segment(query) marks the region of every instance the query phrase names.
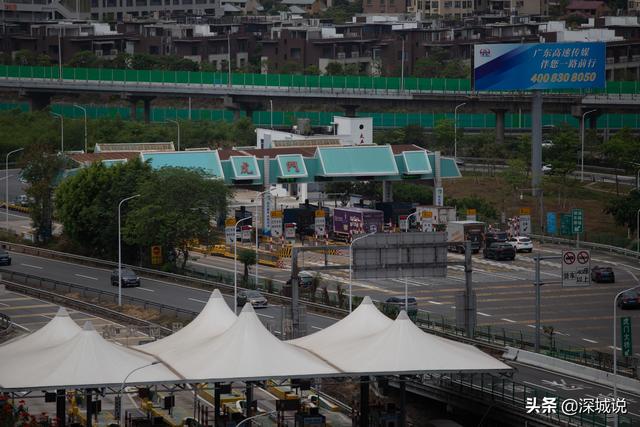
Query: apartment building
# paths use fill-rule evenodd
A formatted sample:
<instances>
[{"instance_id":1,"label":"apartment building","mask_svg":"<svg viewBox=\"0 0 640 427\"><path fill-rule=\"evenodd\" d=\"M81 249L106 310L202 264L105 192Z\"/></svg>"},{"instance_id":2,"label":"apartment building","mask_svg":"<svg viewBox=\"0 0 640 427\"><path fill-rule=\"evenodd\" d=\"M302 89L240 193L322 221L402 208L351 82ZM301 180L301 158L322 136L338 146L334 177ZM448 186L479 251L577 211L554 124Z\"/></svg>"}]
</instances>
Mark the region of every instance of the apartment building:
<instances>
[{"instance_id":1,"label":"apartment building","mask_svg":"<svg viewBox=\"0 0 640 427\"><path fill-rule=\"evenodd\" d=\"M207 16L221 17L224 13L220 0L91 0L91 19L103 21L114 21L121 22L136 18L162 18L167 19L194 15L195 16Z\"/></svg>"},{"instance_id":2,"label":"apartment building","mask_svg":"<svg viewBox=\"0 0 640 427\"><path fill-rule=\"evenodd\" d=\"M423 16L429 16L433 15L440 16L446 19L456 19L458 20L473 15L474 11L474 0L411 0L411 4L409 10L414 13L419 13Z\"/></svg>"}]
</instances>

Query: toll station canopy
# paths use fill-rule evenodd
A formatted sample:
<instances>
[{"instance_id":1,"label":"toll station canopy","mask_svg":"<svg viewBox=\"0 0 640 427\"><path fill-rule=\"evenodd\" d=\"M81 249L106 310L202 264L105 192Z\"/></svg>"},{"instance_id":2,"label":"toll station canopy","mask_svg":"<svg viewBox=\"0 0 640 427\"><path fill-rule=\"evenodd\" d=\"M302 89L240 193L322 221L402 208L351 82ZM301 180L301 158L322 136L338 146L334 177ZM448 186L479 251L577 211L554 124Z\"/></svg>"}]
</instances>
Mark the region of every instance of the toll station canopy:
<instances>
[{"instance_id":1,"label":"toll station canopy","mask_svg":"<svg viewBox=\"0 0 640 427\"><path fill-rule=\"evenodd\" d=\"M200 170L210 177L224 180L226 184L261 185L284 183L306 183L324 181L397 181L409 179L432 180L437 168L442 179L457 178L461 175L453 158L442 157L415 145L363 145L361 146L349 146L287 147L263 149L235 149L179 151L169 151L129 153L111 153L109 158L104 153L82 154L68 154L78 165L85 166L94 161L102 162L107 165L114 164L138 157L156 169L167 167L180 167ZM112 154L117 154L119 158L113 159Z\"/></svg>"},{"instance_id":2,"label":"toll station canopy","mask_svg":"<svg viewBox=\"0 0 640 427\"><path fill-rule=\"evenodd\" d=\"M239 316L233 314L220 294L215 290L202 312L185 328L155 343L129 348L107 341L97 333L89 322L73 334L63 312L38 332L0 346L0 391L16 391L119 386L133 370L125 384L134 385L206 382L225 382L291 378L346 377L368 375L422 374L435 372L464 373L503 373L512 368L472 346L438 337L420 330L402 310L396 320L389 319L378 310L369 298L365 298L353 312L335 324L311 335L291 341L282 341L269 332L259 319L250 304L246 304ZM54 345L42 331L59 337Z\"/></svg>"}]
</instances>

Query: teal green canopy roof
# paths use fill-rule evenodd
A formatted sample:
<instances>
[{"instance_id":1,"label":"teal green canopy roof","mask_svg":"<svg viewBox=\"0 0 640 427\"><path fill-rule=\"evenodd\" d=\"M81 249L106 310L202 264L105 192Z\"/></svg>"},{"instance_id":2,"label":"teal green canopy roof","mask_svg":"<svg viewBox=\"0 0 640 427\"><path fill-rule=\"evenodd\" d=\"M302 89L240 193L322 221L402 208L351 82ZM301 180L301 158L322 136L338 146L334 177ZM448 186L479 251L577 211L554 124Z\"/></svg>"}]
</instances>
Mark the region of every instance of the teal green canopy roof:
<instances>
[{"instance_id":1,"label":"teal green canopy roof","mask_svg":"<svg viewBox=\"0 0 640 427\"><path fill-rule=\"evenodd\" d=\"M320 161L320 169L319 174L327 177L368 176L387 176L398 175L398 169L390 146L354 146L352 147L319 147L316 152L316 156Z\"/></svg>"},{"instance_id":2,"label":"teal green canopy roof","mask_svg":"<svg viewBox=\"0 0 640 427\"><path fill-rule=\"evenodd\" d=\"M141 153L142 161L148 161L155 170L164 167L179 167L200 169L210 176L224 179L226 183L231 184L240 182L247 185L261 185L265 183L292 182L306 183L321 181L384 180L397 181L405 179L433 179L435 160L435 155L414 146L403 148L394 147L395 155L391 146L372 146L335 147L318 147L313 155L287 152L283 150L283 154L274 154L271 149L268 153L256 150L257 157L249 154L241 155L232 155L227 159L221 161L219 151L192 151ZM455 178L462 176L453 158L441 157L439 162L442 179ZM269 156L269 165L265 169L264 160L265 154ZM109 161L109 165L118 161Z\"/></svg>"},{"instance_id":3,"label":"teal green canopy roof","mask_svg":"<svg viewBox=\"0 0 640 427\"><path fill-rule=\"evenodd\" d=\"M179 167L196 169L200 169L210 176L224 179L225 177L219 155L217 151L180 151L178 152L169 152L141 153L141 157L144 162L148 161L155 170L163 167Z\"/></svg>"},{"instance_id":4,"label":"teal green canopy roof","mask_svg":"<svg viewBox=\"0 0 640 427\"><path fill-rule=\"evenodd\" d=\"M403 173L411 175L417 175L432 174L432 170L430 162L426 151L422 150L418 150L414 151L406 151L402 152L402 156L404 161L404 169Z\"/></svg>"},{"instance_id":5,"label":"teal green canopy roof","mask_svg":"<svg viewBox=\"0 0 640 427\"><path fill-rule=\"evenodd\" d=\"M286 154L284 155L277 155L276 159L279 171L278 178L307 178L308 174L304 159L301 154Z\"/></svg>"},{"instance_id":6,"label":"teal green canopy roof","mask_svg":"<svg viewBox=\"0 0 640 427\"><path fill-rule=\"evenodd\" d=\"M256 157L254 156L230 156L229 160L231 164L233 172L233 180L260 180L261 174Z\"/></svg>"}]
</instances>

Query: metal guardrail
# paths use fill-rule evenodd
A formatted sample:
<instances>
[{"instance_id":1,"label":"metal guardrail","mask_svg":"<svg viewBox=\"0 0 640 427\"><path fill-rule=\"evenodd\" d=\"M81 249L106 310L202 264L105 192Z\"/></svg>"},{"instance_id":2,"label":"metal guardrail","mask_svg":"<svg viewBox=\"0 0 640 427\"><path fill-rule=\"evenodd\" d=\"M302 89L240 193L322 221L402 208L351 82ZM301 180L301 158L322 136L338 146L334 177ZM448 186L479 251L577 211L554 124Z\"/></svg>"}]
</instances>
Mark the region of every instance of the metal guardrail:
<instances>
[{"instance_id":1,"label":"metal guardrail","mask_svg":"<svg viewBox=\"0 0 640 427\"><path fill-rule=\"evenodd\" d=\"M74 299L61 296L54 291L66 291L68 293L79 292L81 297L94 297L98 299L98 303L103 302L112 302L117 305L118 299L117 293L61 281L42 277L10 270L0 269L0 273L5 281L10 282L16 280L21 282L26 286L32 285L43 291L49 290L54 292L48 292L49 296L56 295L64 299L64 303L74 304ZM191 319L198 315L198 311L193 311L182 308L146 300L145 299L122 294L122 302L125 304L130 304L139 306L145 309L154 308L161 314L165 313L174 315L176 317L182 316ZM100 305L83 302L85 307L100 308ZM119 312L102 307L105 313L114 314ZM134 319L136 318L119 313L129 319ZM9 284L7 288L8 289L17 284Z\"/></svg>"},{"instance_id":2,"label":"metal guardrail","mask_svg":"<svg viewBox=\"0 0 640 427\"><path fill-rule=\"evenodd\" d=\"M579 243L581 247L618 254L628 257L635 258L640 258L640 252L635 251L628 249L615 246L585 241L580 241ZM575 245L576 241L573 239L563 238L545 235L531 234L531 237L546 243L562 244L567 245Z\"/></svg>"},{"instance_id":3,"label":"metal guardrail","mask_svg":"<svg viewBox=\"0 0 640 427\"><path fill-rule=\"evenodd\" d=\"M4 280L2 282L6 289L15 292L30 296L57 304L68 308L72 308L83 312L105 317L111 320L125 324L144 328L157 331L156 338L167 336L173 332L171 329L155 323L119 312L105 307L62 295L61 294L44 290L30 286Z\"/></svg>"}]
</instances>

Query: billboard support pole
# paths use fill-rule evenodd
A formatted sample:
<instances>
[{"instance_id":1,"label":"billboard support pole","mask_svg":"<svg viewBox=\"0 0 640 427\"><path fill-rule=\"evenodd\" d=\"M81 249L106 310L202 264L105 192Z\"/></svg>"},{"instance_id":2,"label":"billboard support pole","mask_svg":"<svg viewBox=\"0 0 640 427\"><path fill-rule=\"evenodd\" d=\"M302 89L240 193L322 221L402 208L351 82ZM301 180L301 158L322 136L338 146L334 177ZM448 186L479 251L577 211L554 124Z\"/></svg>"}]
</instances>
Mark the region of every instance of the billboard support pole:
<instances>
[{"instance_id":1,"label":"billboard support pole","mask_svg":"<svg viewBox=\"0 0 640 427\"><path fill-rule=\"evenodd\" d=\"M532 171L532 179L531 183L532 189L532 196L536 197L541 183L542 155L542 93L538 90L534 90L532 96L531 119L532 151L532 161L531 165Z\"/></svg>"},{"instance_id":2,"label":"billboard support pole","mask_svg":"<svg viewBox=\"0 0 640 427\"><path fill-rule=\"evenodd\" d=\"M534 348L536 353L540 353L540 345L541 311L541 293L540 286L541 288L540 277L540 255L538 252L535 256L535 281L534 285L536 294L535 295L536 300L535 301L535 346Z\"/></svg>"},{"instance_id":3,"label":"billboard support pole","mask_svg":"<svg viewBox=\"0 0 640 427\"><path fill-rule=\"evenodd\" d=\"M465 244L465 308L465 328L466 336L470 338L474 338L475 326L476 322L475 315L475 308L473 304L472 265L472 249L470 241L466 241Z\"/></svg>"}]
</instances>

